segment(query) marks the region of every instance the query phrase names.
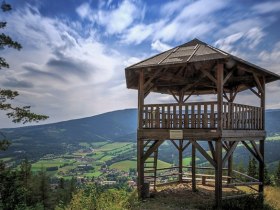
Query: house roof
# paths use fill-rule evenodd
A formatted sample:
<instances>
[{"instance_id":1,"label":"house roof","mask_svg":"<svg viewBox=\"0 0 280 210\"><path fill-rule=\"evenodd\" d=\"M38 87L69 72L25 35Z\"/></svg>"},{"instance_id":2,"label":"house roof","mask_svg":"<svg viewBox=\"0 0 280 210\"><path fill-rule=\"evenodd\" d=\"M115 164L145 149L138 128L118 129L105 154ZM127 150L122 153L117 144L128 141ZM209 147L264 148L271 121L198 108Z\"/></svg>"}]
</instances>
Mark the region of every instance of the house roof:
<instances>
[{"instance_id":1,"label":"house roof","mask_svg":"<svg viewBox=\"0 0 280 210\"><path fill-rule=\"evenodd\" d=\"M266 83L280 79L280 76L274 73L221 50L214 47L197 39L190 40L191 41L156 55L133 65L126 68L126 80L128 88L137 89L138 87L138 75L140 69L144 69L145 79L153 81L153 87L149 90L153 92L168 93L171 91L178 93L181 88L187 84L195 83L200 78L200 82L184 93L196 91L197 94L206 94L216 92L213 83L206 78L201 78L202 71L206 71L215 76L215 67L218 62L224 63L225 73L233 72L225 85L225 89L229 91L238 87L238 92L246 89L255 87L256 85L254 78L252 74L253 73L259 76L264 76Z\"/></svg>"}]
</instances>

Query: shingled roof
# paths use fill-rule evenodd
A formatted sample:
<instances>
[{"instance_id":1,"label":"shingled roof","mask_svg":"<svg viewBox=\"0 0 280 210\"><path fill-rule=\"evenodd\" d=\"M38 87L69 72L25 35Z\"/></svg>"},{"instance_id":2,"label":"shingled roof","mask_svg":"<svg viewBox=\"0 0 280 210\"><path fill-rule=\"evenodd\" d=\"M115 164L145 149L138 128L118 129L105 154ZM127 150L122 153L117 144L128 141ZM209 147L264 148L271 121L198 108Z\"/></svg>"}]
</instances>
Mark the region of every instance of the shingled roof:
<instances>
[{"instance_id":1,"label":"shingled roof","mask_svg":"<svg viewBox=\"0 0 280 210\"><path fill-rule=\"evenodd\" d=\"M197 39L191 41L159 54L135 64L126 68L126 79L128 88L137 89L138 87L138 73L140 69L144 69L146 80L153 77L154 85L151 89L151 91L163 93L170 93L170 89L177 93L181 86L194 82L198 79L202 80L202 82L194 87L196 92L201 94L206 93L213 93L213 89L211 83L211 81L207 83L206 78L203 79L199 76L203 73L200 70L209 72L215 75L215 66L217 62L222 62L226 65L224 67L226 72L233 71L233 75L226 85L228 90L236 88L243 82L245 86L239 87L239 91L254 87L256 86L254 78L247 72L252 72L260 76L264 76L266 83L280 79L280 76L274 73L253 64L207 44ZM194 91L193 89L188 91Z\"/></svg>"}]
</instances>

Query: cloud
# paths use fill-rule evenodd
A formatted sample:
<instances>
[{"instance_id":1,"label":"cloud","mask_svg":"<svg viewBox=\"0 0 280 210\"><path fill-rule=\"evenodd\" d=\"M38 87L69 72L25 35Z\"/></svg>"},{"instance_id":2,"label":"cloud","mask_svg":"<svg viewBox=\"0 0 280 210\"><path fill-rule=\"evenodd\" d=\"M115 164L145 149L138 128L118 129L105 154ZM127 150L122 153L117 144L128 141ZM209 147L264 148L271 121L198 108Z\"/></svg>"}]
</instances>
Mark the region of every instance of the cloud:
<instances>
[{"instance_id":1,"label":"cloud","mask_svg":"<svg viewBox=\"0 0 280 210\"><path fill-rule=\"evenodd\" d=\"M252 9L255 12L261 14L271 13L280 11L280 2L278 1L267 1L269 2L260 3L253 6Z\"/></svg>"},{"instance_id":2,"label":"cloud","mask_svg":"<svg viewBox=\"0 0 280 210\"><path fill-rule=\"evenodd\" d=\"M0 77L1 84L5 87L20 87L20 96L14 103L32 105L35 112L47 114L51 118L46 122L52 122L69 119L84 117L116 109L126 108L128 103L136 105L136 101L131 99L134 92L126 95L126 90L124 76L124 62L130 59L110 46L95 39L95 34L85 34L81 32L79 24L75 25L64 19L44 17L37 9L30 6L27 6L10 14L9 19L9 24L11 26L7 31L10 35L23 44L23 50L17 53L17 59L14 59L15 54L11 51L7 51L6 57L11 63L11 70ZM6 120L0 122L0 127L6 125ZM107 103L113 98L114 102ZM120 92L114 92L117 88Z\"/></svg>"},{"instance_id":3,"label":"cloud","mask_svg":"<svg viewBox=\"0 0 280 210\"><path fill-rule=\"evenodd\" d=\"M152 49L157 51L160 52L166 51L172 48L172 47L164 43L159 40L157 40L151 44L151 47Z\"/></svg>"},{"instance_id":4,"label":"cloud","mask_svg":"<svg viewBox=\"0 0 280 210\"><path fill-rule=\"evenodd\" d=\"M83 3L75 10L82 19L87 19L93 22L98 25L105 27L106 33L110 35L115 34L120 34L124 30L128 28L135 20L139 19L143 19L145 12L145 6L140 5L138 2L130 0L125 0L115 7L111 7L111 2L107 4L101 2L99 5L99 9L97 10L91 8L89 3Z\"/></svg>"},{"instance_id":5,"label":"cloud","mask_svg":"<svg viewBox=\"0 0 280 210\"><path fill-rule=\"evenodd\" d=\"M280 74L280 59L279 61L280 55L280 41L276 43L271 51L265 50L264 50L260 52L258 57L263 66L269 69L273 70L279 74Z\"/></svg>"},{"instance_id":6,"label":"cloud","mask_svg":"<svg viewBox=\"0 0 280 210\"><path fill-rule=\"evenodd\" d=\"M246 51L249 49L254 49L262 40L265 35L265 34L262 29L258 27L253 27L255 28L248 29L248 31L244 30L230 35L224 38L222 38L216 41L214 45L223 50L230 53L238 55L239 54L243 54L239 52L242 51Z\"/></svg>"},{"instance_id":7,"label":"cloud","mask_svg":"<svg viewBox=\"0 0 280 210\"><path fill-rule=\"evenodd\" d=\"M24 80L20 80L16 78L11 77L7 77L6 80L3 81L2 85L7 87L16 88L33 88L34 86L32 82L29 82Z\"/></svg>"}]
</instances>

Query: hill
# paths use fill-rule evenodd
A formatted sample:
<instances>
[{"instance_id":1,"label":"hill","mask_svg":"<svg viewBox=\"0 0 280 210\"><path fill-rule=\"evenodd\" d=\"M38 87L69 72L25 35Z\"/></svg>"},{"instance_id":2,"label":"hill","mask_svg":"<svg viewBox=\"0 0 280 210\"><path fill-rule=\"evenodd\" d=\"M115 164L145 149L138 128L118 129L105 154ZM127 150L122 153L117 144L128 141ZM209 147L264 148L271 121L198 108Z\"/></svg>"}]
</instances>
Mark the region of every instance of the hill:
<instances>
[{"instance_id":1,"label":"hill","mask_svg":"<svg viewBox=\"0 0 280 210\"><path fill-rule=\"evenodd\" d=\"M35 158L40 157L46 154L62 154L74 150L77 145L82 142L119 141L135 141L136 136L137 116L137 109L128 109L124 110L119 110L85 118L72 120L49 124L7 129L0 129L12 143L8 151L0 153L0 157L17 156L25 156L32 159Z\"/></svg>"},{"instance_id":2,"label":"hill","mask_svg":"<svg viewBox=\"0 0 280 210\"><path fill-rule=\"evenodd\" d=\"M8 129L3 129L1 130L13 143L9 150L0 154L0 158L14 156L25 156L29 158L39 158L46 154L62 154L73 151L77 145L78 145L82 142L96 142L105 141L120 142L122 141L127 142L136 141L137 119L137 109L126 109L124 110L119 110L85 118L66 121L50 124ZM280 110L266 110L266 127L268 136L271 136L280 133Z\"/></svg>"}]
</instances>

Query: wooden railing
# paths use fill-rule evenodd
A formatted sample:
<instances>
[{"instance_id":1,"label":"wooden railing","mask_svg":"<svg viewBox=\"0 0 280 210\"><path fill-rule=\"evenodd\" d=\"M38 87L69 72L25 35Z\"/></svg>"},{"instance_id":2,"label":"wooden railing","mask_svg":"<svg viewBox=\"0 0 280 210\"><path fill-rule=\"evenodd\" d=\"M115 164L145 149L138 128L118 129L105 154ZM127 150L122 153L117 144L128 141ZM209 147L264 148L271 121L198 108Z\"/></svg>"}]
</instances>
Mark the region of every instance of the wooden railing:
<instances>
[{"instance_id":1,"label":"wooden railing","mask_svg":"<svg viewBox=\"0 0 280 210\"><path fill-rule=\"evenodd\" d=\"M180 129L217 129L217 102L193 102L191 103L186 103L181 105L177 104L152 104L143 106L143 121L142 128ZM262 108L245 105L223 102L223 111L222 116L224 129L244 129L259 130L263 129L262 124L263 117L262 114Z\"/></svg>"}]
</instances>

